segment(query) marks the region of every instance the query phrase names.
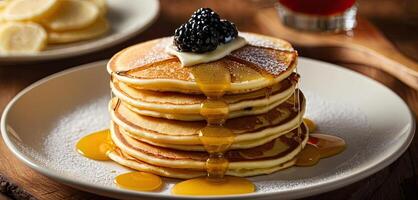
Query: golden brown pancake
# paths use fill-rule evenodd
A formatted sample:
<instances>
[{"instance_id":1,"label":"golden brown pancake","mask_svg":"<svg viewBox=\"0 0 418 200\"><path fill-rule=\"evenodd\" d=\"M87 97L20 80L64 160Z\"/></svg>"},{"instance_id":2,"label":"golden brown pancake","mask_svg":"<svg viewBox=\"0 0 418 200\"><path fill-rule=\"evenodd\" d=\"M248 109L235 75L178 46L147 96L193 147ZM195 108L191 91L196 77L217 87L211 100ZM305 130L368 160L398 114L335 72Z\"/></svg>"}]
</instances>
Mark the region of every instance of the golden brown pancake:
<instances>
[{"instance_id":1,"label":"golden brown pancake","mask_svg":"<svg viewBox=\"0 0 418 200\"><path fill-rule=\"evenodd\" d=\"M301 124L300 128L292 130L291 132L267 143L256 147L242 150L231 150L226 153L225 156L229 161L229 169L246 169L248 170L260 168L271 168L287 162L293 159L303 148L307 141L308 137L308 131L305 125ZM180 169L184 169L205 170L205 165L208 154L207 152L195 152L175 150L151 145L137 140L120 132L121 128L114 124L111 127L111 138L118 148L125 152L134 158L146 163L157 166Z\"/></svg>"},{"instance_id":2,"label":"golden brown pancake","mask_svg":"<svg viewBox=\"0 0 418 200\"><path fill-rule=\"evenodd\" d=\"M175 57L170 55L165 52L165 47L172 42L172 38L166 38L158 39L132 46L120 52L113 57L108 64L108 72L116 79L133 87L140 89L159 91L169 91L189 93L202 93L194 79L191 69L201 64L188 67L182 67L180 61ZM231 86L227 89L226 93L245 93L267 87L283 80L289 76L296 67L297 59L297 52L293 50L290 44L282 40L276 38L247 33L240 33L250 44L236 50L229 55L217 61L207 64L220 66L226 68L229 72L231 76Z\"/></svg>"},{"instance_id":3,"label":"golden brown pancake","mask_svg":"<svg viewBox=\"0 0 418 200\"><path fill-rule=\"evenodd\" d=\"M112 93L120 99L135 111L140 114L171 119L191 121L204 119L200 114L200 110L201 104L206 100L206 96L201 94L188 94L172 92L161 92L135 89L119 81L115 81L111 83ZM248 93L240 94L236 94L224 95L223 100L228 103L228 105L231 118L248 114L249 112L245 113L244 110L246 110L258 107L259 108L274 104L277 105L289 98L294 92L298 74L292 74L291 77L287 78L279 83L274 85L270 88L266 88Z\"/></svg>"},{"instance_id":4,"label":"golden brown pancake","mask_svg":"<svg viewBox=\"0 0 418 200\"><path fill-rule=\"evenodd\" d=\"M115 99L109 108L111 116L113 122L122 127L133 137L140 139L144 141L149 141L156 145L163 146L178 145L171 147L192 150L198 150L192 145L201 145L197 132L207 124L203 121L185 121L171 120L146 116L135 113L122 103L117 104L117 100ZM252 143L259 144L260 140L264 140L274 135L277 137L299 126L302 121L302 117L304 113L305 104L304 95L300 93L301 112L295 111L295 104L290 100L279 105L265 113L230 119L226 121L225 126L237 135L231 148L242 148L254 146ZM189 146L188 148L183 146Z\"/></svg>"},{"instance_id":5,"label":"golden brown pancake","mask_svg":"<svg viewBox=\"0 0 418 200\"><path fill-rule=\"evenodd\" d=\"M115 148L115 150L109 153L109 157L114 161L122 165L130 168L135 170L152 173L158 175L172 178L189 179L204 176L206 176L206 172L197 170L187 169L180 169L164 167L152 165L148 163L139 160L122 151L118 148ZM249 176L253 176L265 174L269 174L293 166L295 163L295 159L294 159L282 164L269 168L242 169L235 170L231 169L227 170L226 175L244 177Z\"/></svg>"},{"instance_id":6,"label":"golden brown pancake","mask_svg":"<svg viewBox=\"0 0 418 200\"><path fill-rule=\"evenodd\" d=\"M230 162L225 175L242 176L252 176L262 174L268 174L295 164L296 156L304 147L308 139L308 130L302 119L305 109L305 96L296 88L298 76L294 71L297 64L297 53L288 42L275 38L249 33L240 33L240 36L247 40L248 44L215 61L183 67L178 58L166 53L165 48L173 42L171 37L158 39L132 46L118 53L109 61L107 69L111 77L110 87L115 96L108 105L111 116L111 136L116 148L108 155L111 159L127 167L168 177L183 178L192 178L206 175L206 162L209 156L200 139L198 132L207 125L201 106L209 100L201 90L215 84L202 84L202 77L214 80L221 71L224 79L220 84L225 91L221 91L223 101L228 105L221 108L227 110L226 123L221 125L230 130L235 136L232 144L224 156ZM209 70L211 76L205 76Z\"/></svg>"}]
</instances>

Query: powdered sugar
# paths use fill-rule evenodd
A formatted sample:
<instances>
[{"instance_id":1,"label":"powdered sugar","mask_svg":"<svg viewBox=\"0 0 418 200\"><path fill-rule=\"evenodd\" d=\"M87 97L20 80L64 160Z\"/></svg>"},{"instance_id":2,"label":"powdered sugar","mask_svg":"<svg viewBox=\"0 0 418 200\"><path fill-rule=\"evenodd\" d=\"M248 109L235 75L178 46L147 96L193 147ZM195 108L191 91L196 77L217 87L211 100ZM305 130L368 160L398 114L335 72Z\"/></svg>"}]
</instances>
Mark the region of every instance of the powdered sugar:
<instances>
[{"instance_id":1,"label":"powdered sugar","mask_svg":"<svg viewBox=\"0 0 418 200\"><path fill-rule=\"evenodd\" d=\"M299 72L303 78L301 84L302 90L305 94L308 106L306 115L318 124L319 131L344 138L348 145L346 150L339 155L321 160L318 165L311 167L294 167L268 175L249 178L257 185L257 194L270 195L271 199L286 198L296 198L342 186L372 173L387 165L397 157L410 140L414 125L407 106L392 92L378 84L356 74L331 65L303 58L299 58ZM90 160L76 153L74 146L78 139L87 134L107 127L109 121L107 107L109 92L107 74L102 62L93 67L84 66L57 78L43 83L38 87L29 90L6 109L3 121L5 125L16 130L16 135L12 131L2 132L8 146L33 166L48 172L53 176L62 177L78 182L98 187L117 188L112 182L115 176L129 170L112 162L103 162ZM170 194L169 188L178 180L164 179L167 184L158 194ZM157 196L161 199L168 199L173 196ZM273 195L268 192L281 192ZM258 197L246 196L253 199ZM323 81L325 76L327 81Z\"/></svg>"},{"instance_id":2,"label":"powdered sugar","mask_svg":"<svg viewBox=\"0 0 418 200\"><path fill-rule=\"evenodd\" d=\"M88 182L105 186L115 187L113 180L116 175L126 172L129 170L112 162L95 161L85 158L76 152L75 145L78 140L85 135L108 127L109 119L107 111L108 96L102 96L96 100L86 103L63 115L45 138L38 138L42 146L42 151L34 151L22 145L22 148L37 161L49 168L55 170L64 175ZM344 105L336 102L332 102L325 100L320 97L308 92L304 92L307 98L308 105L306 116L315 121L318 126L320 132L336 135L346 139L349 148L342 154L356 154L351 152L350 145L360 145L365 142L363 137L356 138L351 136L357 133L367 133L368 127L366 116L357 108L352 105ZM309 168L293 168L269 175L252 178L256 182L258 192L278 191L291 187L291 184L304 184L293 180L312 177L312 175ZM336 166L350 167L352 164L347 164L347 160L340 160L348 156L338 156L326 160L321 160L320 164L328 165L328 162L337 162ZM170 180L162 192L168 193L174 182ZM289 181L290 176L293 181Z\"/></svg>"},{"instance_id":3,"label":"powdered sugar","mask_svg":"<svg viewBox=\"0 0 418 200\"><path fill-rule=\"evenodd\" d=\"M109 96L102 96L95 100L84 104L67 113L57 120L56 124L44 138L39 138L42 151L35 151L23 145L20 147L23 149L37 161L58 172L83 181L105 185L113 185L113 180L114 176L126 170L110 162L95 161L84 157L76 152L75 145L79 139L88 134L108 128L110 120L107 111L107 104L109 100Z\"/></svg>"},{"instance_id":4,"label":"powdered sugar","mask_svg":"<svg viewBox=\"0 0 418 200\"><path fill-rule=\"evenodd\" d=\"M173 57L165 52L165 48L172 43L173 38L171 37L167 37L165 38L159 39L154 46L150 48L146 55L140 57L140 59L135 59L134 62L133 62L129 64L130 68L139 67L153 63L165 60Z\"/></svg>"},{"instance_id":5,"label":"powdered sugar","mask_svg":"<svg viewBox=\"0 0 418 200\"><path fill-rule=\"evenodd\" d=\"M231 53L231 55L242 60L248 61L249 62L255 64L255 66L268 73L277 76L288 68L288 63L278 59L277 58L276 52L267 49L251 46L245 46Z\"/></svg>"},{"instance_id":6,"label":"powdered sugar","mask_svg":"<svg viewBox=\"0 0 418 200\"><path fill-rule=\"evenodd\" d=\"M363 114L361 110L354 105L349 105L325 100L319 96L313 93L309 92L303 92L306 96L307 102L307 112L305 116L309 118L314 120L316 124L318 124L319 131L321 131L338 134L339 135L350 134L354 131L355 132L362 132L368 130L367 117Z\"/></svg>"},{"instance_id":7,"label":"powdered sugar","mask_svg":"<svg viewBox=\"0 0 418 200\"><path fill-rule=\"evenodd\" d=\"M274 49L282 51L293 51L293 49L291 45L289 43L278 38L275 38L274 42L273 40L266 39L265 36L255 35L257 34L246 33L240 32L240 36L242 36L246 39L249 44L250 45L258 47L261 47Z\"/></svg>"}]
</instances>

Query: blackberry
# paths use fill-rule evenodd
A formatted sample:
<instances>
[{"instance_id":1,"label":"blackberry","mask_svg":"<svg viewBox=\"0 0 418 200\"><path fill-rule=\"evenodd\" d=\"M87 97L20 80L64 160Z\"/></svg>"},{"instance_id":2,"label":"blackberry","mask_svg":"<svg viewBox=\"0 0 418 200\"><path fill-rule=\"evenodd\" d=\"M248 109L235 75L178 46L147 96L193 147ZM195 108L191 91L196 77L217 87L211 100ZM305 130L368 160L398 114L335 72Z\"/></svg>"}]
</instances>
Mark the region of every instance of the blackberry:
<instances>
[{"instance_id":1,"label":"blackberry","mask_svg":"<svg viewBox=\"0 0 418 200\"><path fill-rule=\"evenodd\" d=\"M218 29L222 37L220 38L220 42L223 43L227 43L231 41L237 37L238 36L238 32L236 27L235 24L224 19L223 18L220 22L220 28Z\"/></svg>"},{"instance_id":2,"label":"blackberry","mask_svg":"<svg viewBox=\"0 0 418 200\"><path fill-rule=\"evenodd\" d=\"M217 46L221 43L227 43L231 41L238 36L238 32L234 24L226 20L220 18L218 14L213 11L209 8L201 8L194 12L190 19L185 23L175 30L174 39L174 43L178 50L183 52L187 52L202 53L210 51L215 50Z\"/></svg>"},{"instance_id":3,"label":"blackberry","mask_svg":"<svg viewBox=\"0 0 418 200\"><path fill-rule=\"evenodd\" d=\"M174 43L180 51L185 52L189 52L202 53L210 51L215 50L219 43L218 39L219 37L219 32L214 27L204 23L201 21L191 21L180 26L175 32L174 39Z\"/></svg>"},{"instance_id":4,"label":"blackberry","mask_svg":"<svg viewBox=\"0 0 418 200\"><path fill-rule=\"evenodd\" d=\"M219 23L220 19L219 15L209 8L200 8L192 14L191 19L190 17L189 21L204 21L207 23L211 23L209 24L215 23Z\"/></svg>"}]
</instances>

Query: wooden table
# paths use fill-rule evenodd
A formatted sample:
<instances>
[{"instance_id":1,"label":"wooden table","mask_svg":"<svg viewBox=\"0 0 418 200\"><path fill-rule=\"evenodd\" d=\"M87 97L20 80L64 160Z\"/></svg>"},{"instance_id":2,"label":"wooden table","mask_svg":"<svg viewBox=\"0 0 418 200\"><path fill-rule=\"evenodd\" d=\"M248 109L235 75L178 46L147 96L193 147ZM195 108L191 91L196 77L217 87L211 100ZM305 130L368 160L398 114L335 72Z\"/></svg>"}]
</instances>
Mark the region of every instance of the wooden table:
<instances>
[{"instance_id":1,"label":"wooden table","mask_svg":"<svg viewBox=\"0 0 418 200\"><path fill-rule=\"evenodd\" d=\"M271 7L274 1L268 0L248 0L244 1L230 0L196 0L192 1L186 0L161 0L161 13L156 23L148 30L123 44L91 54L73 58L42 63L0 67L0 113L12 97L28 85L48 75L70 67L94 61L108 58L124 47L143 41L158 37L172 35L175 28L179 26L197 7L210 7L216 10L222 16L229 19L237 24L240 30L270 34L256 21L254 16L262 12L265 7ZM418 199L418 140L416 136L409 149L394 163L375 174L363 180L340 189L319 195L307 199ZM106 199L101 197L74 189L53 181L31 170L15 158L7 148L2 140L0 140L0 193L0 199L14 198L23 199ZM399 50L413 59L418 60L418 6L416 0L360 0L360 14L375 23L382 31L396 46ZM338 64L342 65L377 80L390 88L403 98L409 105L416 115L418 114L418 91L412 89L388 74L377 69L366 66L340 62L333 60ZM316 57L314 53L305 53L301 51L302 56Z\"/></svg>"}]
</instances>

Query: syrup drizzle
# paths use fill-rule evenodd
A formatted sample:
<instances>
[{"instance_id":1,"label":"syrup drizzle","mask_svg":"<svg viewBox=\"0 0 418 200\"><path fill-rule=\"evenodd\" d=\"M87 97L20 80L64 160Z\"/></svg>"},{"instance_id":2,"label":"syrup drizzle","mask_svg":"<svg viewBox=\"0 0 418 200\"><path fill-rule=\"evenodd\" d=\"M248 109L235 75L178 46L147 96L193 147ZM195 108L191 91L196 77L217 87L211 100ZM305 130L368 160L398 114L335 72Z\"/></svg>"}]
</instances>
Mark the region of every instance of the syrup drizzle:
<instances>
[{"instance_id":1,"label":"syrup drizzle","mask_svg":"<svg viewBox=\"0 0 418 200\"><path fill-rule=\"evenodd\" d=\"M298 125L302 123L302 117L300 116L301 108L300 96L299 81L298 67L295 68L295 74L296 72L297 76L294 81L296 81L295 93L297 94L293 95L295 99L293 100L294 104L293 105L295 110L297 110L298 121ZM297 134L295 138L294 138L297 142L301 144L302 142L301 135L302 135L300 126L297 129ZM302 153L303 149L302 145L298 145L300 146L300 150Z\"/></svg>"},{"instance_id":2,"label":"syrup drizzle","mask_svg":"<svg viewBox=\"0 0 418 200\"><path fill-rule=\"evenodd\" d=\"M184 181L176 184L172 190L172 194L187 195L220 195L250 193L254 191L254 185L246 179L237 177L226 177L224 176L228 169L229 161L225 158L224 154L230 147L234 141L235 137L234 133L229 129L224 126L229 114L229 105L222 98L226 90L230 89L231 81L231 76L226 63L221 61L217 61L210 64L203 64L198 66L194 66L191 70L197 84L202 92L206 95L207 99L201 104L200 114L206 119L207 125L198 131L199 138L209 155L206 161L206 165L207 177L203 177Z\"/></svg>"},{"instance_id":3,"label":"syrup drizzle","mask_svg":"<svg viewBox=\"0 0 418 200\"><path fill-rule=\"evenodd\" d=\"M227 103L222 98L225 92L231 86L231 78L226 63L220 61L212 63L215 65L204 64L193 68L192 73L201 91L206 95L207 99L201 105L201 109L200 114L206 119L207 125L198 131L200 140L209 154L209 156L206 161L207 177L212 180L223 179L224 176L228 168L229 162L224 156L224 154L229 148L233 142L235 137L232 131L224 126L224 124L229 114L229 108Z\"/></svg>"},{"instance_id":4,"label":"syrup drizzle","mask_svg":"<svg viewBox=\"0 0 418 200\"><path fill-rule=\"evenodd\" d=\"M307 126L310 133L311 131L311 133L316 131L316 127L315 123L311 120L307 118L305 118L304 117L303 121Z\"/></svg>"}]
</instances>

